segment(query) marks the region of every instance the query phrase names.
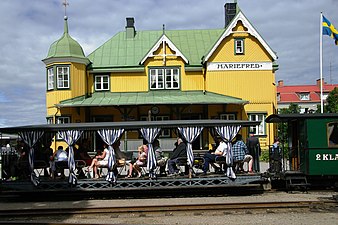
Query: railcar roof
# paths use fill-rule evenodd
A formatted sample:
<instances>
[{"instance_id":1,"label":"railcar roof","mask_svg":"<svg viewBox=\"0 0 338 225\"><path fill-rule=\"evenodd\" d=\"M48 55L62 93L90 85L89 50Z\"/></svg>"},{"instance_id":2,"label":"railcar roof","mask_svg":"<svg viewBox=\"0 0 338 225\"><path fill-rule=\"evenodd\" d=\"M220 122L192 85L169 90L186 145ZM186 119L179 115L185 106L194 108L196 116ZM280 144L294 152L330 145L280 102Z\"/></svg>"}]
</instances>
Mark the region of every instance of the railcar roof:
<instances>
[{"instance_id":1,"label":"railcar roof","mask_svg":"<svg viewBox=\"0 0 338 225\"><path fill-rule=\"evenodd\" d=\"M126 130L132 130L142 128L148 128L152 127L167 128L186 127L195 126L210 127L230 125L240 125L243 127L247 127L259 125L261 123L258 121L236 120L170 120L166 121L135 121L113 122L102 122L80 123L54 124L32 125L26 126L8 127L0 128L0 133L16 133L20 131L34 131L38 130L50 132L54 132L64 130L90 130L109 129L123 128Z\"/></svg>"},{"instance_id":2,"label":"railcar roof","mask_svg":"<svg viewBox=\"0 0 338 225\"><path fill-rule=\"evenodd\" d=\"M278 123L292 121L310 119L322 119L329 118L333 119L337 118L338 120L338 113L322 113L324 114L318 113L314 113L312 114L273 114L267 117L265 121L268 123Z\"/></svg>"}]
</instances>

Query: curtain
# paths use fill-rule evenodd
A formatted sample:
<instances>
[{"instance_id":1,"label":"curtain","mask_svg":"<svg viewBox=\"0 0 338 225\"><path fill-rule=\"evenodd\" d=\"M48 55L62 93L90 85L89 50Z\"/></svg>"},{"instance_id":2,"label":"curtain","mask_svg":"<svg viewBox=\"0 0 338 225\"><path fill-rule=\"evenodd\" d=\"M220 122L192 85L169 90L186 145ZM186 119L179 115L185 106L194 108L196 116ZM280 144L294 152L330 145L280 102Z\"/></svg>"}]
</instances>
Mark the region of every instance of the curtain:
<instances>
[{"instance_id":1,"label":"curtain","mask_svg":"<svg viewBox=\"0 0 338 225\"><path fill-rule=\"evenodd\" d=\"M44 132L42 131L24 131L18 133L23 140L28 146L30 150L29 151L29 163L31 175L30 178L31 178L31 182L36 186L38 186L40 182L39 179L34 171L34 146L41 137L43 136Z\"/></svg>"},{"instance_id":2,"label":"curtain","mask_svg":"<svg viewBox=\"0 0 338 225\"><path fill-rule=\"evenodd\" d=\"M178 127L178 131L179 130L181 134L188 143L187 144L187 152L188 164L191 168L193 166L194 158L192 148L192 142L199 136L203 129L203 127Z\"/></svg>"},{"instance_id":3,"label":"curtain","mask_svg":"<svg viewBox=\"0 0 338 225\"><path fill-rule=\"evenodd\" d=\"M233 157L232 146L231 142L235 137L239 131L241 127L240 125L230 125L226 126L221 126L215 127L216 130L218 134L219 135L223 138L222 139L227 141L228 149L229 150L225 153L227 168L227 176L234 179L236 178L236 176L232 168L233 162Z\"/></svg>"},{"instance_id":4,"label":"curtain","mask_svg":"<svg viewBox=\"0 0 338 225\"><path fill-rule=\"evenodd\" d=\"M103 129L97 131L100 136L104 142L108 145L109 154L108 163L108 174L106 178L106 182L107 181L110 183L115 183L117 179L113 171L116 162L115 153L115 152L112 146L120 137L121 135L124 131L124 129Z\"/></svg>"},{"instance_id":5,"label":"curtain","mask_svg":"<svg viewBox=\"0 0 338 225\"><path fill-rule=\"evenodd\" d=\"M155 139L158 135L161 130L160 128L141 128L140 131L143 137L148 143L147 168L149 172L149 176L150 178L154 178L156 177L155 170L157 165L156 163L156 159L152 144Z\"/></svg>"},{"instance_id":6,"label":"curtain","mask_svg":"<svg viewBox=\"0 0 338 225\"><path fill-rule=\"evenodd\" d=\"M59 131L58 133L62 139L66 142L69 148L68 157L69 178L69 184L74 185L78 184L77 183L77 178L75 172L75 162L74 157L73 146L81 136L81 135L83 132L84 131L74 130L70 130L66 131Z\"/></svg>"}]
</instances>

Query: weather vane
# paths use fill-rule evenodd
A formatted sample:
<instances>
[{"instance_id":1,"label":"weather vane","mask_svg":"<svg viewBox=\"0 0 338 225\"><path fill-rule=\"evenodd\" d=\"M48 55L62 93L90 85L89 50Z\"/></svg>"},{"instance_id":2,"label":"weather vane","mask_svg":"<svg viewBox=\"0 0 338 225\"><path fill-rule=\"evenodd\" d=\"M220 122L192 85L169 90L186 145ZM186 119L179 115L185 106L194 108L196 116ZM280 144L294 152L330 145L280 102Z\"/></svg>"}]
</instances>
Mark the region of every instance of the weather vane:
<instances>
[{"instance_id":1,"label":"weather vane","mask_svg":"<svg viewBox=\"0 0 338 225\"><path fill-rule=\"evenodd\" d=\"M63 0L65 1L61 4L63 4L65 8L65 17L67 17L67 11L66 10L68 5L69 7L69 4L67 0Z\"/></svg>"}]
</instances>

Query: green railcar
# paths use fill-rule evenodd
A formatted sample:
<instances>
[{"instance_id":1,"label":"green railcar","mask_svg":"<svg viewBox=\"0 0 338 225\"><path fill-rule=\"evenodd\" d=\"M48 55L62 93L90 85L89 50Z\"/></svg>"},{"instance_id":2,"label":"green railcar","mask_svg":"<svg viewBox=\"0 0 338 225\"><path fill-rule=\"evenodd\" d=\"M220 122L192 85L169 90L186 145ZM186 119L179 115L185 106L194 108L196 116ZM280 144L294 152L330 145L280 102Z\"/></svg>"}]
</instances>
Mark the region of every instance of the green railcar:
<instances>
[{"instance_id":1,"label":"green railcar","mask_svg":"<svg viewBox=\"0 0 338 225\"><path fill-rule=\"evenodd\" d=\"M266 122L271 123L286 123L288 132L287 133L288 138L284 141L283 145L287 148L286 154L288 165L286 166L286 170L293 171L299 171L310 177L330 178L337 181L338 175L338 113L326 114L274 114L267 117Z\"/></svg>"}]
</instances>

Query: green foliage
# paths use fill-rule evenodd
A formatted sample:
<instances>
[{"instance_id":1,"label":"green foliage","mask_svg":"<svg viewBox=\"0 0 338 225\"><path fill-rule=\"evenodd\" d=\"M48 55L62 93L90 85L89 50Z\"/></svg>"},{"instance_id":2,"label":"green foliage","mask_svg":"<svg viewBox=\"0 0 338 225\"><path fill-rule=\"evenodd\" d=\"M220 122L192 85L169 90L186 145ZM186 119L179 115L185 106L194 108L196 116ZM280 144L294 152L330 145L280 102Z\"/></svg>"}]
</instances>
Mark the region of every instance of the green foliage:
<instances>
[{"instance_id":1,"label":"green foliage","mask_svg":"<svg viewBox=\"0 0 338 225\"><path fill-rule=\"evenodd\" d=\"M262 149L260 159L260 161L267 162L269 162L269 149Z\"/></svg>"},{"instance_id":2,"label":"green foliage","mask_svg":"<svg viewBox=\"0 0 338 225\"><path fill-rule=\"evenodd\" d=\"M288 133L288 125L285 123L280 123L276 126L278 126L278 132L277 134L281 141L287 143ZM288 108L281 109L279 112L279 114L295 114L300 113L301 108L298 104L294 103L291 103Z\"/></svg>"},{"instance_id":3,"label":"green foliage","mask_svg":"<svg viewBox=\"0 0 338 225\"><path fill-rule=\"evenodd\" d=\"M331 113L338 113L338 89L336 86L329 94L326 100L327 103L325 107L326 111L326 112Z\"/></svg>"}]
</instances>

